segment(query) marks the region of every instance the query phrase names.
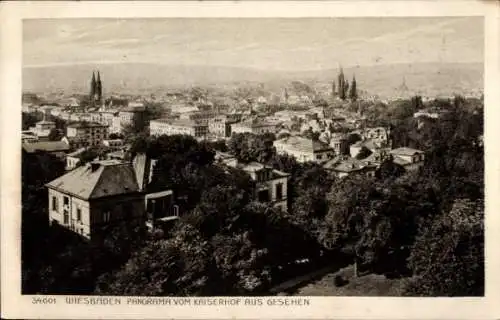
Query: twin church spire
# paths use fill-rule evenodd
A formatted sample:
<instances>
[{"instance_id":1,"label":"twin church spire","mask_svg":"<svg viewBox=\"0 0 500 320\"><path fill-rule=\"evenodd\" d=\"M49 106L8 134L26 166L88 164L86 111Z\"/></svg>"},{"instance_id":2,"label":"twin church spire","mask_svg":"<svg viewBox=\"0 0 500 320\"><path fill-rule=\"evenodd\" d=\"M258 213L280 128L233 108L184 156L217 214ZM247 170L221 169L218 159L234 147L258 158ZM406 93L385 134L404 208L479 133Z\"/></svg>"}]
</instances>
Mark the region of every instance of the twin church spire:
<instances>
[{"instance_id":1,"label":"twin church spire","mask_svg":"<svg viewBox=\"0 0 500 320\"><path fill-rule=\"evenodd\" d=\"M92 104L101 104L102 102L102 84L99 71L97 71L97 78L96 80L95 72L93 72L91 81L90 90L90 97Z\"/></svg>"}]
</instances>

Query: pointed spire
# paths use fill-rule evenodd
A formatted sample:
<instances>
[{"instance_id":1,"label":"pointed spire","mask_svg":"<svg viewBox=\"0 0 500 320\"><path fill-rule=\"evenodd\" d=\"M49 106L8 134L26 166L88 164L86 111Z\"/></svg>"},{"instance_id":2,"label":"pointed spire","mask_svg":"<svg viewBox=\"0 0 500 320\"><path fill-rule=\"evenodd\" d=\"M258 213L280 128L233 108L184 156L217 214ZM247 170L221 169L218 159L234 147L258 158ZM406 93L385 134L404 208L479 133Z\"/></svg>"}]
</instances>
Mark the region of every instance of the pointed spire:
<instances>
[{"instance_id":1,"label":"pointed spire","mask_svg":"<svg viewBox=\"0 0 500 320\"><path fill-rule=\"evenodd\" d=\"M96 85L95 72L93 71L91 80L90 89L90 98L93 99L96 91Z\"/></svg>"}]
</instances>

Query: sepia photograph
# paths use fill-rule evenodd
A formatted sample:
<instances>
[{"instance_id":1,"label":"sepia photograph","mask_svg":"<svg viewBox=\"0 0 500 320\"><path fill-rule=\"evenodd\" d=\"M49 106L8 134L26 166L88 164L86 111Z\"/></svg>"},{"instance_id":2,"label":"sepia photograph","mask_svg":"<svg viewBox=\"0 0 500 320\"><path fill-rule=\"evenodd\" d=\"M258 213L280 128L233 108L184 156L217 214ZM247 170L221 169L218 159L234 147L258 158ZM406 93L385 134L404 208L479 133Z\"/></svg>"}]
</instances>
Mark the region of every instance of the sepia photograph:
<instances>
[{"instance_id":1,"label":"sepia photograph","mask_svg":"<svg viewBox=\"0 0 500 320\"><path fill-rule=\"evenodd\" d=\"M387 296L463 297L484 295L484 172L483 123L484 17L335 17L331 18L126 18L29 19L22 22L22 217L21 248L22 294L137 296Z\"/></svg>"}]
</instances>

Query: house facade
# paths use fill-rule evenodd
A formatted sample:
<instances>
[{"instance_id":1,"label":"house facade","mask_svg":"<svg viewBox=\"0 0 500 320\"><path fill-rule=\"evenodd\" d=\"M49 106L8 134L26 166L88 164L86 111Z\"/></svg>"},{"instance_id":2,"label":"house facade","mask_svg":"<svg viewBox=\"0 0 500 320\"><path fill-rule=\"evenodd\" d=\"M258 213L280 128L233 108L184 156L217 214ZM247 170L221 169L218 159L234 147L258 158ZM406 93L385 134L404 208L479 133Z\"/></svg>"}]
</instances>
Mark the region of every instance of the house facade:
<instances>
[{"instance_id":1,"label":"house facade","mask_svg":"<svg viewBox=\"0 0 500 320\"><path fill-rule=\"evenodd\" d=\"M394 149L389 152L393 157L393 162L403 167L405 170L410 171L417 170L424 165L425 158L425 154L423 151L411 148L405 147Z\"/></svg>"},{"instance_id":2,"label":"house facade","mask_svg":"<svg viewBox=\"0 0 500 320\"><path fill-rule=\"evenodd\" d=\"M172 191L168 190L154 193L148 193L145 188L151 177L151 161L143 154L136 156L132 162L126 162L115 160L107 160L95 161L79 167L52 181L47 184L49 201L49 219L52 224L57 224L74 232L88 239L100 239L104 227L124 222L130 225L147 225L154 227L157 219L171 216L172 198Z\"/></svg>"},{"instance_id":3,"label":"house facade","mask_svg":"<svg viewBox=\"0 0 500 320\"><path fill-rule=\"evenodd\" d=\"M288 211L288 182L290 178L290 174L280 171L256 162L246 163L241 163L231 155L218 152L215 158L222 164L234 168L242 170L248 174L255 183L254 196L255 200L262 203L267 203L283 211Z\"/></svg>"},{"instance_id":4,"label":"house facade","mask_svg":"<svg viewBox=\"0 0 500 320\"><path fill-rule=\"evenodd\" d=\"M224 115L222 116L218 116L213 118L208 121L208 129L209 133L218 138L228 138L230 137L232 132L231 129L231 125L235 123L236 123L236 121Z\"/></svg>"},{"instance_id":5,"label":"house facade","mask_svg":"<svg viewBox=\"0 0 500 320\"><path fill-rule=\"evenodd\" d=\"M103 124L91 122L77 122L79 123L74 123L67 126L66 137L72 148L76 148L94 146L101 145L103 140L108 139L109 133L108 126Z\"/></svg>"},{"instance_id":6,"label":"house facade","mask_svg":"<svg viewBox=\"0 0 500 320\"><path fill-rule=\"evenodd\" d=\"M208 133L208 125L203 124L197 121L187 120L158 119L150 121L150 135L156 136L165 135L188 135L196 138L200 138L205 137Z\"/></svg>"},{"instance_id":7,"label":"house facade","mask_svg":"<svg viewBox=\"0 0 500 320\"><path fill-rule=\"evenodd\" d=\"M294 157L299 162L313 162L320 163L328 160L334 157L335 154L333 149L323 142L310 139L298 136L292 136L274 141L273 144L278 154L286 154Z\"/></svg>"},{"instance_id":8,"label":"house facade","mask_svg":"<svg viewBox=\"0 0 500 320\"><path fill-rule=\"evenodd\" d=\"M271 122L264 119L256 118L232 124L231 129L232 133L253 133L253 134L276 133L280 127L278 122Z\"/></svg>"}]
</instances>

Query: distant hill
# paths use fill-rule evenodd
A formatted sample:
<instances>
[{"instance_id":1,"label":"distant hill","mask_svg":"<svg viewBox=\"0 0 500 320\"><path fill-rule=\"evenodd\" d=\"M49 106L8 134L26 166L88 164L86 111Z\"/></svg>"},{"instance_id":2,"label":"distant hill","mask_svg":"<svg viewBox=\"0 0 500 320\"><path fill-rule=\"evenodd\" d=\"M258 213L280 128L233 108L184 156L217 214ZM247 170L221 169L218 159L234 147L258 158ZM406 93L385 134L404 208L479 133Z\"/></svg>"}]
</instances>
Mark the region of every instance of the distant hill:
<instances>
[{"instance_id":1,"label":"distant hill","mask_svg":"<svg viewBox=\"0 0 500 320\"><path fill-rule=\"evenodd\" d=\"M63 90L68 93L85 92L89 91L89 83L92 70L99 69L104 85L105 92L124 92L137 93L153 91L160 88L213 85L220 85L254 83L265 83L267 88L278 88L297 80L311 83L328 85L337 77L338 69L297 72L274 71L240 68L208 66L175 66L167 65L131 63L127 64L82 65L28 68L23 68L23 91L39 92ZM348 80L355 74L359 89L382 96L387 96L398 94L404 79L409 92L427 94L446 94L461 93L465 91L483 90L483 65L479 63L475 64L450 64L428 63L424 64L399 64L343 68Z\"/></svg>"}]
</instances>

